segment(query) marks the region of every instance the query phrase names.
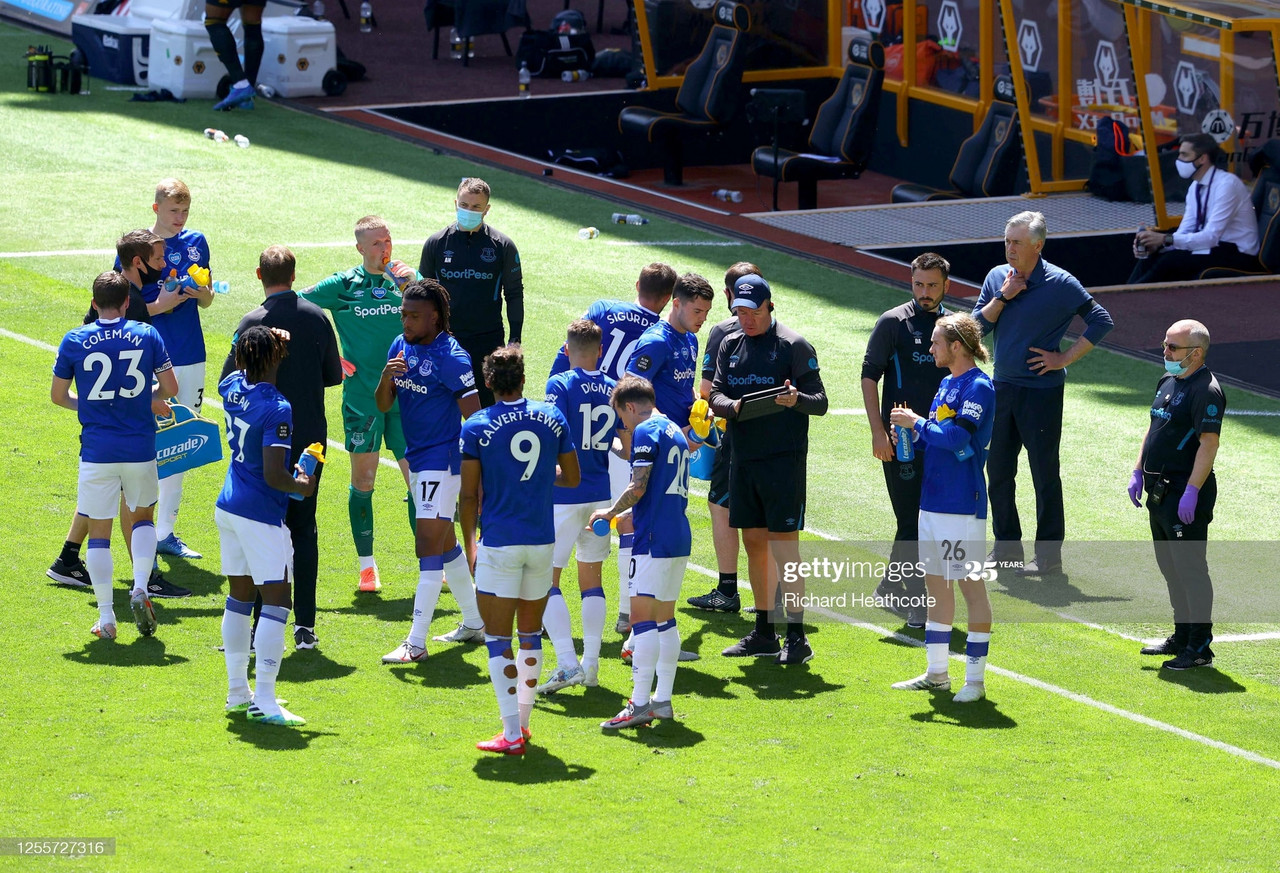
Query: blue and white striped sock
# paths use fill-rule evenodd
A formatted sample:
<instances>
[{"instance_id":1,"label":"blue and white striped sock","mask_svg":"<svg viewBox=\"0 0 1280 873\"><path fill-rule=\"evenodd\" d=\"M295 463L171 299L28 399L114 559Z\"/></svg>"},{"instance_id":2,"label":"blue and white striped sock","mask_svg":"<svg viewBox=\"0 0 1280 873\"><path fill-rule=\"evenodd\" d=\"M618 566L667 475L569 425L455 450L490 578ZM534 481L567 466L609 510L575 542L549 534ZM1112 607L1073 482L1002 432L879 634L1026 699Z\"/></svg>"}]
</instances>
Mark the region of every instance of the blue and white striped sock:
<instances>
[{"instance_id":1,"label":"blue and white striped sock","mask_svg":"<svg viewBox=\"0 0 1280 873\"><path fill-rule=\"evenodd\" d=\"M970 632L967 637L966 652L966 684L973 683L984 683L985 669L989 648L990 632Z\"/></svg>"},{"instance_id":2,"label":"blue and white striped sock","mask_svg":"<svg viewBox=\"0 0 1280 873\"><path fill-rule=\"evenodd\" d=\"M633 691L631 699L638 708L646 704L650 701L659 654L660 645L657 630L657 623L653 621L641 621L633 624L632 629L634 636L634 647L632 659Z\"/></svg>"},{"instance_id":3,"label":"blue and white striped sock","mask_svg":"<svg viewBox=\"0 0 1280 873\"><path fill-rule=\"evenodd\" d=\"M255 674L256 684L254 698L257 708L267 715L279 714L279 706L276 701L276 682L284 649L284 638L289 609L281 606L263 605L253 643L256 654Z\"/></svg>"},{"instance_id":4,"label":"blue and white striped sock","mask_svg":"<svg viewBox=\"0 0 1280 873\"><path fill-rule=\"evenodd\" d=\"M671 700L680 652L681 638L676 625L676 620L673 618L657 626L659 645L658 661L656 667L656 686L653 696L654 700L666 702Z\"/></svg>"},{"instance_id":5,"label":"blue and white striped sock","mask_svg":"<svg viewBox=\"0 0 1280 873\"><path fill-rule=\"evenodd\" d=\"M109 538L89 538L87 544L85 563L99 608L101 624L116 624L112 601L113 562Z\"/></svg>"},{"instance_id":6,"label":"blue and white striped sock","mask_svg":"<svg viewBox=\"0 0 1280 873\"><path fill-rule=\"evenodd\" d=\"M595 587L581 592L582 601L581 612L583 643L582 663L584 667L591 666L598 666L606 615L606 602L603 587Z\"/></svg>"},{"instance_id":7,"label":"blue and white striped sock","mask_svg":"<svg viewBox=\"0 0 1280 873\"><path fill-rule=\"evenodd\" d=\"M238 600L228 596L226 600L222 625L222 635L230 695L248 697L250 693L247 672L249 660L250 639L252 631L252 603Z\"/></svg>"},{"instance_id":8,"label":"blue and white striped sock","mask_svg":"<svg viewBox=\"0 0 1280 873\"><path fill-rule=\"evenodd\" d=\"M443 556L436 555L419 558L420 570L419 581L415 594L412 626L407 640L414 646L425 647L426 638L443 585L444 571Z\"/></svg>"}]
</instances>

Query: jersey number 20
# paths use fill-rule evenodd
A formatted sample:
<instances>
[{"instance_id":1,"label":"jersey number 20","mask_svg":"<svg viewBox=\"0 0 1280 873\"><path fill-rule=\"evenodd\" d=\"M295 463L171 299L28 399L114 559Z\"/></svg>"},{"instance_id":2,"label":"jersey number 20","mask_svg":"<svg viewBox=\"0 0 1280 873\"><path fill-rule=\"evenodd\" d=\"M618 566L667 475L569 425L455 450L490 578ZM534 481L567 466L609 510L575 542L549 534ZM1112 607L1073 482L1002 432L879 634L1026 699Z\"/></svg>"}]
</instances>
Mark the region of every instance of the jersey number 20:
<instances>
[{"instance_id":1,"label":"jersey number 20","mask_svg":"<svg viewBox=\"0 0 1280 873\"><path fill-rule=\"evenodd\" d=\"M676 471L672 481L665 493L678 496L682 498L688 498L688 481L689 475L688 468L689 452L677 446L671 446L666 463L675 465Z\"/></svg>"}]
</instances>

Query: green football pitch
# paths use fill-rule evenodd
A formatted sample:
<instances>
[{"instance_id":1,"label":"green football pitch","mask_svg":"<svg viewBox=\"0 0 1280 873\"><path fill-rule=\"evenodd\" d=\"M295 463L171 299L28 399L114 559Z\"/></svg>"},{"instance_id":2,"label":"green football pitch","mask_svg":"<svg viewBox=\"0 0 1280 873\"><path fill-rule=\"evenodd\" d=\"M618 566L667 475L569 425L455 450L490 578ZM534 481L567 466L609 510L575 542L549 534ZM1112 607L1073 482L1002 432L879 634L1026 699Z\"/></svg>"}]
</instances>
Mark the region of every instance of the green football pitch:
<instances>
[{"instance_id":1,"label":"green football pitch","mask_svg":"<svg viewBox=\"0 0 1280 873\"><path fill-rule=\"evenodd\" d=\"M813 614L815 660L799 670L725 659L717 653L749 629L746 617L678 611L684 646L703 655L677 674L674 721L612 737L597 727L626 700L631 678L607 629L600 688L568 690L537 705L530 753L518 760L483 756L473 744L498 729L483 647L433 644L426 663L394 668L378 663L407 631L417 570L397 473L382 469L375 498L383 593L359 596L346 511L347 456L332 449L320 497L319 650L286 653L278 689L309 722L303 729L264 728L223 712L226 674L218 647L225 590L211 510L225 466L190 473L178 529L205 559L162 563L195 597L158 603L159 632L144 639L125 621L127 554L114 536L119 641L93 639L94 598L45 579L74 509L78 423L47 399L54 347L85 311L92 276L110 266L116 237L150 222L154 182L177 175L194 191L190 225L209 237L215 274L233 289L202 314L211 362L205 396L216 397L216 376L235 323L261 300L253 272L259 251L275 242L295 248L300 286L357 263L350 228L365 213L387 218L400 256L415 264L422 239L449 221L457 180L479 173L494 187L491 223L518 241L525 274L530 395L536 395L567 323L598 297L628 297L640 267L656 260L718 280L733 261L756 261L773 285L779 316L816 346L834 413L812 423L807 548L891 539L893 522L861 409L860 368L866 337L878 313L905 300L906 280L892 288L662 219L579 241L579 226L604 226L617 205L275 105L214 117L207 102L140 104L94 80L90 97L27 94L20 57L33 35L0 25L0 149L6 157L0 172L0 417L8 434L0 618L4 778L0 783L0 851L12 855L25 839L114 838L114 855L54 862L0 858L0 869L184 870L223 869L608 869L995 870L1271 869L1280 782L1280 625L1245 624L1246 609L1219 625L1216 668L1168 676L1134 641L1165 634L1162 612L1108 616L1084 582L1037 588L991 583L996 620L986 701L969 706L888 687L923 670L920 636L883 611L844 621ZM1099 350L1071 369L1062 457L1070 538L1134 556L1113 571L1124 588L1159 605L1164 589L1149 552L1146 518L1123 493L1145 426L1158 367ZM1228 416L1217 466L1222 491L1210 536L1225 543L1275 538L1280 403L1230 388ZM715 563L704 501L690 500L695 547L683 597L706 592ZM1275 586L1274 564L1215 578L1221 597L1241 604ZM206 140L201 130L214 124L251 139L249 150ZM450 630L458 613L446 593L431 632ZM329 393L330 436L340 436L337 391ZM1034 517L1026 468L1020 498L1024 521ZM617 569L606 563L605 589L613 606ZM563 584L577 619L572 569Z\"/></svg>"}]
</instances>

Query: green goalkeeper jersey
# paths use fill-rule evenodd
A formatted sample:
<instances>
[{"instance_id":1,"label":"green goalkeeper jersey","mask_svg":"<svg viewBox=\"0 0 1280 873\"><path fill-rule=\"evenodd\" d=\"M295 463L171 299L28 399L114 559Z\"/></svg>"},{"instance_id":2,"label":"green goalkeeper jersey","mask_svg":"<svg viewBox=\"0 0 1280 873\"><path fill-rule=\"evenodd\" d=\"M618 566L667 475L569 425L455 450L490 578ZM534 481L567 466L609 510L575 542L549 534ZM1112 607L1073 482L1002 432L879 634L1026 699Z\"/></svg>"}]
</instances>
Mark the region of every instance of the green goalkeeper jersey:
<instances>
[{"instance_id":1,"label":"green goalkeeper jersey","mask_svg":"<svg viewBox=\"0 0 1280 873\"><path fill-rule=\"evenodd\" d=\"M355 366L355 373L344 381L344 393L357 392L372 397L380 380L391 344L402 332L400 316L402 294L388 274L371 275L360 265L342 273L337 273L301 293L304 298L332 313L341 344L343 357Z\"/></svg>"}]
</instances>

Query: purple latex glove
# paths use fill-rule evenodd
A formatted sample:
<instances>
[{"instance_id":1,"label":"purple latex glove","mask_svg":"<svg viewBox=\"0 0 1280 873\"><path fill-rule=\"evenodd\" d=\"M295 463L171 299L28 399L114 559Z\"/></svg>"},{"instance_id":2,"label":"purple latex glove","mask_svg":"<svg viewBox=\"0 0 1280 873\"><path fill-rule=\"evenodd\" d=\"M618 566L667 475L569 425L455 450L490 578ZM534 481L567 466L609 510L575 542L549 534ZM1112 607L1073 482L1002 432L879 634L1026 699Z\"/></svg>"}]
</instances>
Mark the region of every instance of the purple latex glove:
<instances>
[{"instance_id":1,"label":"purple latex glove","mask_svg":"<svg viewBox=\"0 0 1280 873\"><path fill-rule=\"evenodd\" d=\"M1135 469L1132 474L1127 490L1129 498L1135 507L1141 507L1141 497L1143 489L1143 476L1140 470Z\"/></svg>"},{"instance_id":2,"label":"purple latex glove","mask_svg":"<svg viewBox=\"0 0 1280 873\"><path fill-rule=\"evenodd\" d=\"M1198 500L1199 488L1188 484L1179 502L1177 515L1180 521L1185 524L1189 524L1193 522L1195 517Z\"/></svg>"}]
</instances>

